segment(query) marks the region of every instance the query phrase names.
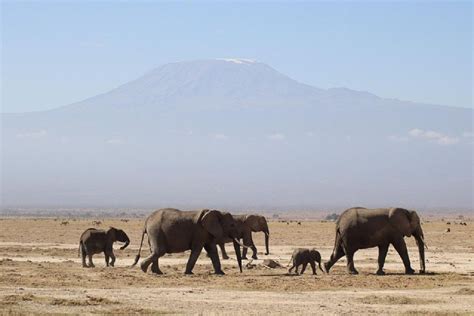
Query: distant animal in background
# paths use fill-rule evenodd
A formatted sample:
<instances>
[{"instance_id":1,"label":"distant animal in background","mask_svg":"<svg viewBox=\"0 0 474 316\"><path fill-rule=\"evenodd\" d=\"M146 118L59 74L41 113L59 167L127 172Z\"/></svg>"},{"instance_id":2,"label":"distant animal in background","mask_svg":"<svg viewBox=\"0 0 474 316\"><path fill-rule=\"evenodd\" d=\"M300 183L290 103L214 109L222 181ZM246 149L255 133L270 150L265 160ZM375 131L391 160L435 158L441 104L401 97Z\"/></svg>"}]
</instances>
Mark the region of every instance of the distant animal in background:
<instances>
[{"instance_id":1,"label":"distant animal in background","mask_svg":"<svg viewBox=\"0 0 474 316\"><path fill-rule=\"evenodd\" d=\"M69 221L62 221L60 225L61 225L65 226L69 224Z\"/></svg>"},{"instance_id":2,"label":"distant animal in background","mask_svg":"<svg viewBox=\"0 0 474 316\"><path fill-rule=\"evenodd\" d=\"M321 255L316 249L296 248L293 253L290 262L293 266L289 268L288 273L291 273L295 267L295 273L299 275L298 270L300 265L303 265L301 272L303 274L308 264L310 264L314 275L316 275L316 266L315 262L317 262L319 267L321 271L324 271L321 266Z\"/></svg>"},{"instance_id":3,"label":"distant animal in background","mask_svg":"<svg viewBox=\"0 0 474 316\"><path fill-rule=\"evenodd\" d=\"M121 219L121 221L126 223L130 221L127 219Z\"/></svg>"},{"instance_id":4,"label":"distant animal in background","mask_svg":"<svg viewBox=\"0 0 474 316\"><path fill-rule=\"evenodd\" d=\"M123 250L130 244L130 240L126 233L123 230L111 227L107 231L100 229L90 228L83 232L80 238L79 247L79 253L82 258L82 266L86 268L89 267L94 267L92 260L92 255L104 252L105 258L106 266L114 266L116 258L113 252L113 243L118 241L126 243L119 249ZM86 265L86 255L90 264Z\"/></svg>"},{"instance_id":5,"label":"distant animal in background","mask_svg":"<svg viewBox=\"0 0 474 316\"><path fill-rule=\"evenodd\" d=\"M98 220L96 220L92 222L94 225L99 226L103 223L102 222Z\"/></svg>"}]
</instances>

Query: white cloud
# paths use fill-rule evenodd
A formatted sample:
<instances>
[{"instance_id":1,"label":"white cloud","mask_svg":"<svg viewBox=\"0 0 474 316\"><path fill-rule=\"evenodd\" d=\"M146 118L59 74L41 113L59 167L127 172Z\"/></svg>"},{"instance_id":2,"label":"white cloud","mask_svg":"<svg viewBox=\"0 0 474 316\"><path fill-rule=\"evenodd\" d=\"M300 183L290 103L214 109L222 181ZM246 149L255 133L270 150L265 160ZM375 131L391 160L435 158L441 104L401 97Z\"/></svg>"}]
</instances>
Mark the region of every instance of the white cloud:
<instances>
[{"instance_id":1,"label":"white cloud","mask_svg":"<svg viewBox=\"0 0 474 316\"><path fill-rule=\"evenodd\" d=\"M47 135L47 131L45 130L38 130L40 131L35 131L20 133L16 135L17 138L28 139L36 139L41 138Z\"/></svg>"},{"instance_id":2,"label":"white cloud","mask_svg":"<svg viewBox=\"0 0 474 316\"><path fill-rule=\"evenodd\" d=\"M306 131L306 136L310 137L314 137L316 134L312 131L308 131L307 133Z\"/></svg>"},{"instance_id":3,"label":"white cloud","mask_svg":"<svg viewBox=\"0 0 474 316\"><path fill-rule=\"evenodd\" d=\"M219 134L214 134L213 137L217 140L227 140L229 137L228 136L224 134L218 133Z\"/></svg>"},{"instance_id":4,"label":"white cloud","mask_svg":"<svg viewBox=\"0 0 474 316\"><path fill-rule=\"evenodd\" d=\"M456 144L460 141L458 137L452 137L436 131L427 131L420 129L416 128L409 131L409 135L414 138L428 141L436 143L440 145L451 145Z\"/></svg>"},{"instance_id":5,"label":"white cloud","mask_svg":"<svg viewBox=\"0 0 474 316\"><path fill-rule=\"evenodd\" d=\"M459 143L459 138L455 137L452 137L444 136L436 140L438 144L443 145L450 145Z\"/></svg>"},{"instance_id":6,"label":"white cloud","mask_svg":"<svg viewBox=\"0 0 474 316\"><path fill-rule=\"evenodd\" d=\"M268 139L276 141L281 141L286 139L286 136L284 134L280 133L273 133L275 134L271 134L267 136Z\"/></svg>"}]
</instances>

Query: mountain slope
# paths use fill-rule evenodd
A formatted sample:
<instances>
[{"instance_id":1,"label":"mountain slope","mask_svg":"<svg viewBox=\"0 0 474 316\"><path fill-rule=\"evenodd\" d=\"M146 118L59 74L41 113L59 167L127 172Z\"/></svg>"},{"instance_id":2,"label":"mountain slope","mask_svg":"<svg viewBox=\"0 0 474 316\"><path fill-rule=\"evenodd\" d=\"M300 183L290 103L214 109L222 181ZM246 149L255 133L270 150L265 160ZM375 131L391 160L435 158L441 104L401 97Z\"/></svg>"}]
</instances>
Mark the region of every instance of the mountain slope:
<instances>
[{"instance_id":1,"label":"mountain slope","mask_svg":"<svg viewBox=\"0 0 474 316\"><path fill-rule=\"evenodd\" d=\"M214 206L243 207L342 207L354 205L400 205L425 208L450 207L472 208L472 110L414 103L380 98L369 93L342 88L323 90L300 83L282 74L265 64L241 59L182 62L164 65L135 80L104 94L51 111L2 115L3 148L2 157L2 198L5 205L121 205L151 206L182 205L188 207Z\"/></svg>"}]
</instances>

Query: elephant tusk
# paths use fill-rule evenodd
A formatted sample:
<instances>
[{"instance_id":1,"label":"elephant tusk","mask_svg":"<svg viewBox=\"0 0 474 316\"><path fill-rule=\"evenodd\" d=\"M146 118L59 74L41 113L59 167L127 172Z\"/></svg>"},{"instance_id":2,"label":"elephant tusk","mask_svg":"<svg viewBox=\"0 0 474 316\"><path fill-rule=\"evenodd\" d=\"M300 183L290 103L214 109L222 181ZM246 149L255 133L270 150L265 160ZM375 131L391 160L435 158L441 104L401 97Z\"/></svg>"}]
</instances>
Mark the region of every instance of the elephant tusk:
<instances>
[{"instance_id":1,"label":"elephant tusk","mask_svg":"<svg viewBox=\"0 0 474 316\"><path fill-rule=\"evenodd\" d=\"M425 241L424 240L424 239L421 235L420 237L421 241L422 241L425 248L428 249L428 247Z\"/></svg>"},{"instance_id":2,"label":"elephant tusk","mask_svg":"<svg viewBox=\"0 0 474 316\"><path fill-rule=\"evenodd\" d=\"M251 247L245 245L239 241L235 238L233 240L241 246L248 249L249 248Z\"/></svg>"}]
</instances>

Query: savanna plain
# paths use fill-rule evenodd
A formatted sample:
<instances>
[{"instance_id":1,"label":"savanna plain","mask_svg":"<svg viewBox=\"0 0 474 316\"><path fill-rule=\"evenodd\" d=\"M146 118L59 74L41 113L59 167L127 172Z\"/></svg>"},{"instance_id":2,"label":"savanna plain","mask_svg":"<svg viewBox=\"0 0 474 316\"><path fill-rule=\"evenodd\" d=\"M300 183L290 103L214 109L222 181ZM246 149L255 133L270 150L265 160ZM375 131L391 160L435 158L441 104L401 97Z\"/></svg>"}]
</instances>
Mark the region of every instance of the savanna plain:
<instances>
[{"instance_id":1,"label":"savanna plain","mask_svg":"<svg viewBox=\"0 0 474 316\"><path fill-rule=\"evenodd\" d=\"M191 277L183 273L189 253L166 255L160 259L160 267L165 275L144 274L139 267L130 267L138 250L144 218L107 218L1 217L0 222L0 314L41 314L45 313L104 314L194 314L198 313L225 314L311 314L315 313L334 314L469 315L474 314L474 222L470 219L462 219L467 225L461 225L459 219L424 219L423 228L428 248L426 252L426 274L405 275L402 261L391 246L387 257L384 276L375 275L377 264L377 249L359 250L354 257L360 275L347 275L344 259L340 259L328 275L319 270L315 277L308 268L304 275L289 275L286 268L294 248L301 247L318 248L325 262L329 258L334 243L335 223L313 220L284 221L278 220L270 221L270 255L264 256L263 233L253 234L258 251L259 260L245 261L243 273L239 272L232 245L228 244L227 249L231 259L222 261L225 276L214 276L210 260L203 251ZM103 255L94 255L95 268L82 268L78 254L78 244L81 233L89 227L106 228L111 226L123 229L131 239L131 245L122 252L115 243L116 267L106 268ZM417 271L419 266L417 249L413 238L406 238L412 265ZM262 265L263 259L273 259L283 266L272 269ZM146 236L141 258L148 254Z\"/></svg>"}]
</instances>

